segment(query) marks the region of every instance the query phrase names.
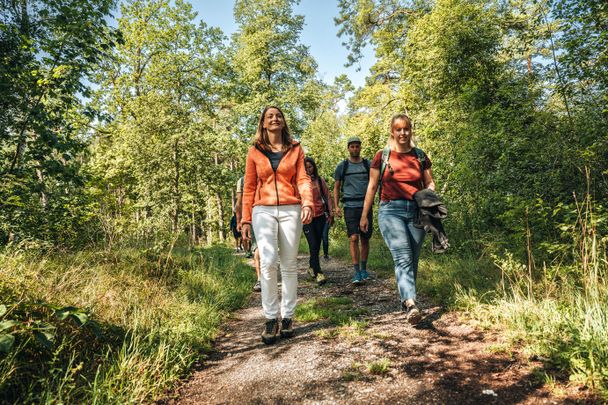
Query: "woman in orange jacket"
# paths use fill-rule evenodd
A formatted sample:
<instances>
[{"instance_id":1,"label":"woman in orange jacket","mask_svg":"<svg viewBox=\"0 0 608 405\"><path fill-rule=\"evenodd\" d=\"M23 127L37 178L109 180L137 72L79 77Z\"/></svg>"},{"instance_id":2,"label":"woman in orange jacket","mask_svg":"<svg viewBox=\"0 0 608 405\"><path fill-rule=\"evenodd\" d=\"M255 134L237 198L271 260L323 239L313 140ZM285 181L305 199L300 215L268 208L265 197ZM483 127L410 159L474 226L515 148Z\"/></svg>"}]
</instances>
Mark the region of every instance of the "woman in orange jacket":
<instances>
[{"instance_id":1,"label":"woman in orange jacket","mask_svg":"<svg viewBox=\"0 0 608 405\"><path fill-rule=\"evenodd\" d=\"M313 204L310 178L307 176L304 165L304 153L300 144L292 139L283 113L278 107L268 106L263 111L259 119L255 143L249 150L247 156L243 193L242 232L244 240L251 239L252 226L260 254L262 307L266 321L262 336L263 343L270 344L276 342L279 335L279 315L281 316L280 327L280 336L286 338L294 335L293 322L297 297L297 256L302 226L312 220ZM281 265L282 287L281 304L279 309L277 281L277 273L279 258Z\"/></svg>"}]
</instances>

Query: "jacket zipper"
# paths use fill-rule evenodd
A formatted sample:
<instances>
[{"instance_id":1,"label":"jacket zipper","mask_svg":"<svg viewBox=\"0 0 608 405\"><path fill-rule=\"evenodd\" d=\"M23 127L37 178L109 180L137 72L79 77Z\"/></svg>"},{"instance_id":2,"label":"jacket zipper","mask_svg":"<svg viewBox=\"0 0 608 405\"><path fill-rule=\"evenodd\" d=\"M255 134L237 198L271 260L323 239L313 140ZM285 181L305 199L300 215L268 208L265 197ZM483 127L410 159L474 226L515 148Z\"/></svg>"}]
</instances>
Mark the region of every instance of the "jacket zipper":
<instances>
[{"instance_id":1,"label":"jacket zipper","mask_svg":"<svg viewBox=\"0 0 608 405\"><path fill-rule=\"evenodd\" d=\"M283 154L280 159L276 169L273 169L274 173L274 179L276 198L276 206L278 206L280 205L280 201L279 197L277 181L277 172L281 162L283 159L285 155L286 154ZM272 163L269 157L268 158L270 164L272 169Z\"/></svg>"},{"instance_id":2,"label":"jacket zipper","mask_svg":"<svg viewBox=\"0 0 608 405\"><path fill-rule=\"evenodd\" d=\"M284 152L280 159L276 169L273 169L274 175L275 192L276 196L276 206L280 206L280 201L279 197L277 181L277 172L281 162L285 156ZM272 163L270 158L266 153L256 146L257 149L264 155L265 155L268 160L271 167L272 169Z\"/></svg>"},{"instance_id":3,"label":"jacket zipper","mask_svg":"<svg viewBox=\"0 0 608 405\"><path fill-rule=\"evenodd\" d=\"M275 188L276 198L277 204L275 205L279 206L279 198L277 182L276 177L276 169L274 172L274 178ZM277 168L278 170L278 167Z\"/></svg>"}]
</instances>

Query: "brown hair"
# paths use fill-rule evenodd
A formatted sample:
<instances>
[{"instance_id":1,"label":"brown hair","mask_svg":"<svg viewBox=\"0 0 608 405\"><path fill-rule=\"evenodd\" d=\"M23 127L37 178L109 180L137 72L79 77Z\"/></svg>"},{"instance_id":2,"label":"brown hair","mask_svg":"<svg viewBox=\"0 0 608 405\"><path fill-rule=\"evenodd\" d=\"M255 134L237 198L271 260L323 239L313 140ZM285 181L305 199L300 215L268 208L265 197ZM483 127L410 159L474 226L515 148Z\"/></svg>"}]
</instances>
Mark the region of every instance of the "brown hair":
<instances>
[{"instance_id":1,"label":"brown hair","mask_svg":"<svg viewBox=\"0 0 608 405\"><path fill-rule=\"evenodd\" d=\"M290 134L285 116L281 109L275 106L269 105L264 108L260 116L258 123L258 127L256 133L256 138L255 142L263 149L269 151L271 150L267 129L263 127L265 115L268 110L272 108L277 109L283 117L284 122L284 126L282 130L282 134L281 138L282 144L282 148L283 152L288 151L292 146L292 138Z\"/></svg>"},{"instance_id":2,"label":"brown hair","mask_svg":"<svg viewBox=\"0 0 608 405\"><path fill-rule=\"evenodd\" d=\"M404 113L399 113L401 114L397 114L392 117L390 127L390 131L387 143L389 147L392 147L392 130L396 121L401 120L403 120L407 122L410 131L413 131L413 128L412 120L411 119L408 115ZM413 132L412 133L412 135L410 139L410 145L412 148L416 147L414 140Z\"/></svg>"}]
</instances>

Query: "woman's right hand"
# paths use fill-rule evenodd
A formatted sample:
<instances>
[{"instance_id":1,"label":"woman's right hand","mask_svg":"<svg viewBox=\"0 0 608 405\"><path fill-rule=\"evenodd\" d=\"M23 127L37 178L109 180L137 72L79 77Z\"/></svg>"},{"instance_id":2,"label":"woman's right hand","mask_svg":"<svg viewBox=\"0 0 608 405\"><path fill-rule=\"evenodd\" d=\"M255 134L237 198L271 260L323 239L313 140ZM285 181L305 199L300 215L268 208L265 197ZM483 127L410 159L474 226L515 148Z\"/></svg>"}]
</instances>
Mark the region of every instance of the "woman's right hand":
<instances>
[{"instance_id":1,"label":"woman's right hand","mask_svg":"<svg viewBox=\"0 0 608 405\"><path fill-rule=\"evenodd\" d=\"M368 230L368 220L367 215L362 215L359 226L361 232L366 233Z\"/></svg>"},{"instance_id":2,"label":"woman's right hand","mask_svg":"<svg viewBox=\"0 0 608 405\"><path fill-rule=\"evenodd\" d=\"M251 224L247 223L242 225L242 232L241 230L242 238L243 240L250 241L251 239Z\"/></svg>"}]
</instances>

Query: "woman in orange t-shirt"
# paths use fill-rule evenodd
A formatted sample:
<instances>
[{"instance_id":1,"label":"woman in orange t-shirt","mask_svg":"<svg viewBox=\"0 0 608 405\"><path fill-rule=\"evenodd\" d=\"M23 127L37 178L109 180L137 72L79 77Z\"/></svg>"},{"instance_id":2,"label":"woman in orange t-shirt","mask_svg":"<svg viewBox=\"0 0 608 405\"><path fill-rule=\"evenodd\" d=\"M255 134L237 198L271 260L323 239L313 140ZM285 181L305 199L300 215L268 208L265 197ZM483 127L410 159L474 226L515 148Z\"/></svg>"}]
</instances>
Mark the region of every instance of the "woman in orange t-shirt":
<instances>
[{"instance_id":1,"label":"woman in orange t-shirt","mask_svg":"<svg viewBox=\"0 0 608 405\"><path fill-rule=\"evenodd\" d=\"M304 168L304 153L300 144L292 139L282 112L278 107L270 106L263 110L259 120L255 143L248 151L244 178L242 218L241 222L243 239L250 240L252 226L254 231L260 256L261 290L263 312L266 320L262 336L263 343L270 344L276 342L279 334L279 315L281 315L280 326L280 337L290 337L294 335L293 322L297 297L297 256L302 226L312 220L313 205L310 180ZM282 291L280 305L278 299L277 276L279 257L282 280Z\"/></svg>"},{"instance_id":2,"label":"woman in orange t-shirt","mask_svg":"<svg viewBox=\"0 0 608 405\"><path fill-rule=\"evenodd\" d=\"M309 266L308 273L320 286L326 282L326 276L321 269L319 258L325 225L332 222L333 216L333 205L329 195L329 191L325 180L319 176L318 170L315 161L312 157L305 157L305 168L307 173L311 180L313 200L314 205L313 210L313 218L310 224L304 225L303 230L309 246Z\"/></svg>"},{"instance_id":3,"label":"woman in orange t-shirt","mask_svg":"<svg viewBox=\"0 0 608 405\"><path fill-rule=\"evenodd\" d=\"M431 162L425 154L421 160L417 152L412 137L412 126L410 118L404 114L394 115L391 121L391 131L388 143L390 150L383 175L378 216L378 223L383 238L391 253L394 262L396 279L401 301L402 310L406 312L408 321L413 324L417 323L421 318L420 310L416 304L416 290L415 286L420 252L424 237L425 231L414 226L414 222L418 214L418 207L413 197L416 192L424 188L435 189L431 168ZM371 208L379 183L383 151L379 150L376 154L370 166L370 177L360 224L361 231L366 232L368 225L367 214Z\"/></svg>"}]
</instances>

